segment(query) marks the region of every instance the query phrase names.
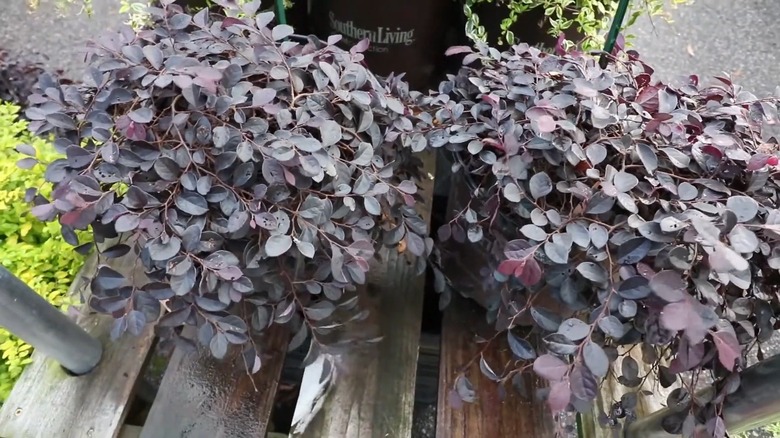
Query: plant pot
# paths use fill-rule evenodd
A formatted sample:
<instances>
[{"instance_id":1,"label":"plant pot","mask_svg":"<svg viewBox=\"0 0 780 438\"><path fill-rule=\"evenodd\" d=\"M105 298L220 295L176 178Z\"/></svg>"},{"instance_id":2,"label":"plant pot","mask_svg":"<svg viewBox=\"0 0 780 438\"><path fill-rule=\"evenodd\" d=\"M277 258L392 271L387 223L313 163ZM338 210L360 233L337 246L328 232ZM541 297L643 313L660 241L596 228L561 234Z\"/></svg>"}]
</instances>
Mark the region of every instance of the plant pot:
<instances>
[{"instance_id":1,"label":"plant pot","mask_svg":"<svg viewBox=\"0 0 780 438\"><path fill-rule=\"evenodd\" d=\"M338 0L309 0L311 20L315 33L324 40L330 35L339 34L343 36L339 46L348 49L367 37L371 43L365 53L366 65L376 74L385 76L391 73L406 73L405 78L412 88L419 89L434 86L444 60L444 52L449 45L446 36L453 27L447 18L456 12L455 3L450 0L400 0L392 1Z\"/></svg>"}]
</instances>

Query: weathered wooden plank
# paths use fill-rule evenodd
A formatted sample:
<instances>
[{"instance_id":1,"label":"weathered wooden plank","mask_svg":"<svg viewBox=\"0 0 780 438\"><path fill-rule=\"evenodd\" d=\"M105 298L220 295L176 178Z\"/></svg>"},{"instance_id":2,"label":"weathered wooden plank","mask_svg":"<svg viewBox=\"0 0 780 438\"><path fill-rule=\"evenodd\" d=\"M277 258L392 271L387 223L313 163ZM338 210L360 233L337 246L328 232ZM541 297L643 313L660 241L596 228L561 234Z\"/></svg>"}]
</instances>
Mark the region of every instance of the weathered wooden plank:
<instances>
[{"instance_id":1,"label":"weathered wooden plank","mask_svg":"<svg viewBox=\"0 0 780 438\"><path fill-rule=\"evenodd\" d=\"M122 427L118 438L139 438L141 433L142 426L126 425Z\"/></svg>"},{"instance_id":2,"label":"weathered wooden plank","mask_svg":"<svg viewBox=\"0 0 780 438\"><path fill-rule=\"evenodd\" d=\"M637 406L633 409L637 418L642 418L665 407L667 397L672 390L679 385L674 385L668 388L663 388L659 383L655 369L643 361L642 352L640 347L619 346L618 350L619 358L611 364L611 372L602 384L602 389L592 413L582 415L582 433L580 438L611 438L622 435L619 430L621 426L615 427L601 427L599 417L602 412L609 413L612 405L615 401L620 401L623 395L627 393L637 393ZM616 377L621 375L622 362L626 356L633 358L639 366L639 377L649 375L638 388L629 388L619 383ZM649 395L641 395L642 390L652 393Z\"/></svg>"},{"instance_id":3,"label":"weathered wooden plank","mask_svg":"<svg viewBox=\"0 0 780 438\"><path fill-rule=\"evenodd\" d=\"M383 263L372 263L367 281L368 285L361 295L361 305L371 311L364 323L365 330L377 333L383 337L379 343L353 351L337 358L337 377L322 395L307 396L319 382L323 362L317 361L305 370L301 392L296 409L291 436L305 438L337 437L342 438L401 438L411 436L415 381L418 356L424 288L424 276L415 275L415 266L395 250L383 252ZM428 179L420 183L425 200L419 210L427 222L430 218L435 162L434 154L429 154L424 158Z\"/></svg>"},{"instance_id":4,"label":"weathered wooden plank","mask_svg":"<svg viewBox=\"0 0 780 438\"><path fill-rule=\"evenodd\" d=\"M215 360L207 349L187 350L178 347L173 354L141 434L141 438L175 437L202 438L265 437L274 398L283 364L289 337L288 328L281 326L275 326L255 339L264 358L261 370L255 375L248 375L240 358L240 349L235 348L222 360Z\"/></svg>"},{"instance_id":5,"label":"weathered wooden plank","mask_svg":"<svg viewBox=\"0 0 780 438\"><path fill-rule=\"evenodd\" d=\"M551 414L545 403L534 398L535 390L544 386L541 380L526 374L525 386L532 397L526 399L511 388L507 388L505 398L500 398L497 385L472 367L468 375L477 393L478 401L474 403L464 403L459 406L451 404L449 394L453 389L457 378L465 365L478 356L484 345L476 343L475 333L485 338L493 331L485 322L484 311L475 304L455 293L443 316L439 381L439 396L437 414L437 438L461 438L484 437L499 438L522 437L552 437L554 429ZM489 364L508 364L512 359L508 346L497 343L486 350L483 355Z\"/></svg>"},{"instance_id":6,"label":"weathered wooden plank","mask_svg":"<svg viewBox=\"0 0 780 438\"><path fill-rule=\"evenodd\" d=\"M113 318L84 312L77 322L88 332L102 341L104 345L104 353L101 362L93 372L85 376L75 377L67 375L59 365L37 353L33 353L33 361L26 369L0 412L0 437L19 438L61 438L110 438L118 436L120 429L127 414L133 389L154 339L153 329L149 327L138 337L127 335L116 342L110 341L109 334ZM131 253L112 262L111 266L118 271L140 282L144 277L141 266L136 263L138 258ZM93 255L87 262L71 288L71 294L89 295L89 282L98 262Z\"/></svg>"}]
</instances>

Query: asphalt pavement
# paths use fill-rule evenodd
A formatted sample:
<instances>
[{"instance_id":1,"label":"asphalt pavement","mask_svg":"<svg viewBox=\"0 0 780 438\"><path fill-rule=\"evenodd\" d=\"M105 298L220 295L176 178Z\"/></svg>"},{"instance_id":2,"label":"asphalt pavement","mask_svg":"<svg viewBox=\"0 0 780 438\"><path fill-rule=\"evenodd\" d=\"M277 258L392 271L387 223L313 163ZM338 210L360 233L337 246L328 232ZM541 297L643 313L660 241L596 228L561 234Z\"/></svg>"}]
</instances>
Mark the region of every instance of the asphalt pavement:
<instances>
[{"instance_id":1,"label":"asphalt pavement","mask_svg":"<svg viewBox=\"0 0 780 438\"><path fill-rule=\"evenodd\" d=\"M643 17L628 33L635 33L634 48L654 67L661 78L670 78L676 75L698 74L702 78L720 74L725 72L731 75L734 81L759 96L773 94L780 81L778 61L780 54L780 0L694 0L693 4L680 6L669 11L673 22L669 23L657 17L650 19ZM636 4L642 0L633 0Z\"/></svg>"}]
</instances>

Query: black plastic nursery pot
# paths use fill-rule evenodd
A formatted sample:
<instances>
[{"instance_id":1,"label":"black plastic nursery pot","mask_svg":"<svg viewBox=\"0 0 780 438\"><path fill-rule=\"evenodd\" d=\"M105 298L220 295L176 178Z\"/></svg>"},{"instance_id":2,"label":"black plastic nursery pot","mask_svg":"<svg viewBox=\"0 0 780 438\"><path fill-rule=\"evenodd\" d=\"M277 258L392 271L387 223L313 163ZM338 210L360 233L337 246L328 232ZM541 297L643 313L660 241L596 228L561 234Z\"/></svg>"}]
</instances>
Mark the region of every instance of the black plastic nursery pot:
<instances>
[{"instance_id":1,"label":"black plastic nursery pot","mask_svg":"<svg viewBox=\"0 0 780 438\"><path fill-rule=\"evenodd\" d=\"M325 40L330 35L338 34L344 36L338 45L347 50L367 37L370 43L365 55L366 64L374 73L383 76L393 73L406 73L405 78L413 89L423 89L434 86L438 79L437 75L444 63L444 52L448 46L447 33L454 28L453 21L449 19L457 8L453 0L397 0L393 1L341 0L309 0L310 22L317 36Z\"/></svg>"}]
</instances>

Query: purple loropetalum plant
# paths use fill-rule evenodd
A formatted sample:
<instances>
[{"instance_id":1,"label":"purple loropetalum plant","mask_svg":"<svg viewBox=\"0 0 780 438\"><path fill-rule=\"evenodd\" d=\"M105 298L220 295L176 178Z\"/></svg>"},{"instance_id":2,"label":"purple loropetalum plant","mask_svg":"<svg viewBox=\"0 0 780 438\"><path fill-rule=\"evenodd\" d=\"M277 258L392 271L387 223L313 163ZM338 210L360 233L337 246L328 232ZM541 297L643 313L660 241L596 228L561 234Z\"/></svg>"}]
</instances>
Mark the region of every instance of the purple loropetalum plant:
<instances>
[{"instance_id":1,"label":"purple loropetalum plant","mask_svg":"<svg viewBox=\"0 0 780 438\"><path fill-rule=\"evenodd\" d=\"M451 210L450 220L438 230L438 251L443 261L450 244L477 252L484 241L490 288L460 292L496 304L488 313L500 333L514 354L513 365L480 363L483 374L500 383L513 382L516 375L531 370L551 383L547 401L553 410L589 409L622 346L641 346L644 358L667 388L687 373L696 377L672 394L677 408L664 425L670 433L691 432L697 423L723 436L721 404L737 387L748 349L768 340L777 324L780 221L777 152L780 129L777 97L758 98L722 76L706 87L694 75L664 84L654 79L653 70L633 51L619 52L605 70L592 57L578 52L549 54L521 43L504 52L484 46L451 48L450 52L465 55L463 68L440 85L439 93L427 98L435 111L437 129L427 134L432 148L445 148L454 155L454 169L468 184L467 196ZM619 382L636 389L647 376L639 374L636 360L625 355ZM715 391L707 398L685 396L705 374L712 378ZM601 416L605 424L632 417L635 394L619 409ZM447 295L447 264L436 266L438 287ZM541 337L538 343L530 342L532 334Z\"/></svg>"},{"instance_id":2,"label":"purple loropetalum plant","mask_svg":"<svg viewBox=\"0 0 780 438\"><path fill-rule=\"evenodd\" d=\"M151 282L136 287L105 263L100 265L92 282L91 308L116 317L112 332L116 338L126 331L138 334L147 323L156 323L158 335L179 335L183 326L196 326L198 339L217 359L225 356L230 344L242 345L246 364L253 372L260 368L259 353L251 335L275 324L291 324L293 349L312 334L314 347L327 348L329 334L347 322L364 317L365 312L354 310L356 285L364 284L370 264L381 246L400 247L421 272L432 247L426 223L416 210L422 161L412 154L425 148L425 138L416 125L423 123L407 103L413 100L405 83L397 78L378 79L361 63L367 40L347 51L336 48L337 36L324 41L296 36L289 25L273 25L273 13L257 13L260 1L246 2L226 17L203 10L192 16L167 0L161 8L150 8L153 24L137 33L128 28L97 40L91 47L84 84L63 85L46 76L41 77L28 114L34 133L52 135L63 157L47 164L46 178L54 187L51 199L35 196L33 211L41 220L58 220L68 241L82 249L92 244L79 242L73 230L91 230L95 243L120 236L122 242L99 250L101 259L135 252ZM338 308L348 316L331 317Z\"/></svg>"}]
</instances>

